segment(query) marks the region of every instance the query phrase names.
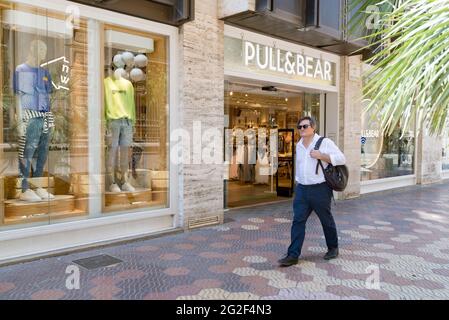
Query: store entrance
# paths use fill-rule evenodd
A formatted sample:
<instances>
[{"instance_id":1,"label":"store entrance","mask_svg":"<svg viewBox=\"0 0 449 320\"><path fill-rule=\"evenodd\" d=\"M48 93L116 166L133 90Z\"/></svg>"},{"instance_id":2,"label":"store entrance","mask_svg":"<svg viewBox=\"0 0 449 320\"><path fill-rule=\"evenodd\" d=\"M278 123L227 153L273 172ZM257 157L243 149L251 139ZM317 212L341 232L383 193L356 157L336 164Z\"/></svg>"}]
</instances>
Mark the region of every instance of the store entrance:
<instances>
[{"instance_id":1,"label":"store entrance","mask_svg":"<svg viewBox=\"0 0 449 320\"><path fill-rule=\"evenodd\" d=\"M225 130L230 133L231 138L226 141L231 147L225 145L225 149L230 150L230 156L228 170L224 183L224 201L225 208L232 208L287 199L293 195L294 169L295 164L294 153L296 143L299 139L299 133L296 126L300 117L308 115L317 118L317 131L320 132L322 113L322 104L323 95L318 93L287 89L273 86L251 84L225 81ZM260 147L261 138L265 143L265 147Z\"/></svg>"}]
</instances>

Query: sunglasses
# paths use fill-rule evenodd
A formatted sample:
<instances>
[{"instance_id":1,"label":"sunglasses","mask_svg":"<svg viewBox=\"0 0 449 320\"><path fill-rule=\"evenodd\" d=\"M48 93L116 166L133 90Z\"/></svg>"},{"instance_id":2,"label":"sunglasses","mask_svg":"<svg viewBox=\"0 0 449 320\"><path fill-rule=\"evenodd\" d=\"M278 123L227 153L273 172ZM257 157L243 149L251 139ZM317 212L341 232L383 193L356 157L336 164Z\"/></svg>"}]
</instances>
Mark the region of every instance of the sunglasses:
<instances>
[{"instance_id":1,"label":"sunglasses","mask_svg":"<svg viewBox=\"0 0 449 320\"><path fill-rule=\"evenodd\" d=\"M312 126L310 124L306 124L304 125L299 125L296 127L300 130L304 129L304 130Z\"/></svg>"}]
</instances>

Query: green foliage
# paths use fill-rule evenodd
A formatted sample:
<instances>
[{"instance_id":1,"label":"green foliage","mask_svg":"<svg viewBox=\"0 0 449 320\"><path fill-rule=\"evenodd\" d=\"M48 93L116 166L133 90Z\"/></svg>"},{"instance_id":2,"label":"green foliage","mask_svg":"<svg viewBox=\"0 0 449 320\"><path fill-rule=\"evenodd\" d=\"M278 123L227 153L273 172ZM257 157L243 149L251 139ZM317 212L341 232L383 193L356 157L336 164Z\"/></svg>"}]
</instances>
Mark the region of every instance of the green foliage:
<instances>
[{"instance_id":1,"label":"green foliage","mask_svg":"<svg viewBox=\"0 0 449 320\"><path fill-rule=\"evenodd\" d=\"M372 17L373 11L367 12L368 5L377 5L379 9L377 29L371 30L370 34L362 38L368 41L370 47L376 49L374 55L365 62L374 66L364 75L366 80L363 91L365 98L371 99L365 110L380 115L382 125L387 133L392 133L399 121L406 127L413 123L416 116L419 124L424 124L430 132L440 134L445 126L447 117L449 101L449 0L353 0L351 6L359 9L349 22L350 29Z\"/></svg>"}]
</instances>

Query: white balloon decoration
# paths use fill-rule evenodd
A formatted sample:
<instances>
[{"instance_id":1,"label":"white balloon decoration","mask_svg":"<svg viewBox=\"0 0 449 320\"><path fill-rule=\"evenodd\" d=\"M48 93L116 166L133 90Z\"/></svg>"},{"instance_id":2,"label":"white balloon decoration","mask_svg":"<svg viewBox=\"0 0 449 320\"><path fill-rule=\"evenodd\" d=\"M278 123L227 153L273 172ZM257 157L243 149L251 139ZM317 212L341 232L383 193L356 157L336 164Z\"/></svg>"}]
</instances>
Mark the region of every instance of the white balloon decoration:
<instances>
[{"instance_id":1,"label":"white balloon decoration","mask_svg":"<svg viewBox=\"0 0 449 320\"><path fill-rule=\"evenodd\" d=\"M144 80L144 74L142 70L138 68L135 68L130 71L130 77L132 81L137 82L143 80Z\"/></svg>"},{"instance_id":2,"label":"white balloon decoration","mask_svg":"<svg viewBox=\"0 0 449 320\"><path fill-rule=\"evenodd\" d=\"M130 52L126 51L121 54L122 58L122 59L127 66L132 65L130 64L134 65L134 54Z\"/></svg>"},{"instance_id":3,"label":"white balloon decoration","mask_svg":"<svg viewBox=\"0 0 449 320\"><path fill-rule=\"evenodd\" d=\"M114 72L114 77L117 79L123 78L127 79L129 78L129 74L127 73L125 69L121 68L117 68Z\"/></svg>"},{"instance_id":4,"label":"white balloon decoration","mask_svg":"<svg viewBox=\"0 0 449 320\"><path fill-rule=\"evenodd\" d=\"M129 72L134 68L134 63L131 65L126 65L125 68L126 71Z\"/></svg>"},{"instance_id":5,"label":"white balloon decoration","mask_svg":"<svg viewBox=\"0 0 449 320\"><path fill-rule=\"evenodd\" d=\"M121 68L125 66L125 61L124 63L123 58L121 54L116 54L113 58L113 63L117 68Z\"/></svg>"},{"instance_id":6,"label":"white balloon decoration","mask_svg":"<svg viewBox=\"0 0 449 320\"><path fill-rule=\"evenodd\" d=\"M148 58L142 53L135 55L130 51L126 51L121 53L117 54L113 57L113 63L117 68L114 72L114 78L118 79L122 78L129 79L134 82L142 81L146 79L146 75L141 68L145 68L148 62Z\"/></svg>"},{"instance_id":7,"label":"white balloon decoration","mask_svg":"<svg viewBox=\"0 0 449 320\"><path fill-rule=\"evenodd\" d=\"M136 65L138 67L146 67L147 65L148 60L146 56L143 54L139 54L134 57L135 66Z\"/></svg>"}]
</instances>

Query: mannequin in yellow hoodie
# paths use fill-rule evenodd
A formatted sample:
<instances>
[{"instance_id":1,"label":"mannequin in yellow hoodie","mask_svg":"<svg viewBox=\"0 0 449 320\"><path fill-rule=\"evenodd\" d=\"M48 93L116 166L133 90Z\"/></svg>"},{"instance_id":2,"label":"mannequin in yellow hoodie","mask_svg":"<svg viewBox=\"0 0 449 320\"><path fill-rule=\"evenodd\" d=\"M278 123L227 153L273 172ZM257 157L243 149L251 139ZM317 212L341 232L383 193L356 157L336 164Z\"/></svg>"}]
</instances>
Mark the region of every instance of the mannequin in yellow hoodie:
<instances>
[{"instance_id":1,"label":"mannequin in yellow hoodie","mask_svg":"<svg viewBox=\"0 0 449 320\"><path fill-rule=\"evenodd\" d=\"M110 140L108 144L108 155L106 168L109 181L106 182L109 187L109 191L114 192L127 191L132 192L136 190L129 182L129 163L128 158L129 150L133 140L133 128L135 121L135 110L134 89L131 82L115 73L104 79L105 107L105 118ZM117 181L115 171L116 167L120 169L121 177L121 181Z\"/></svg>"}]
</instances>

